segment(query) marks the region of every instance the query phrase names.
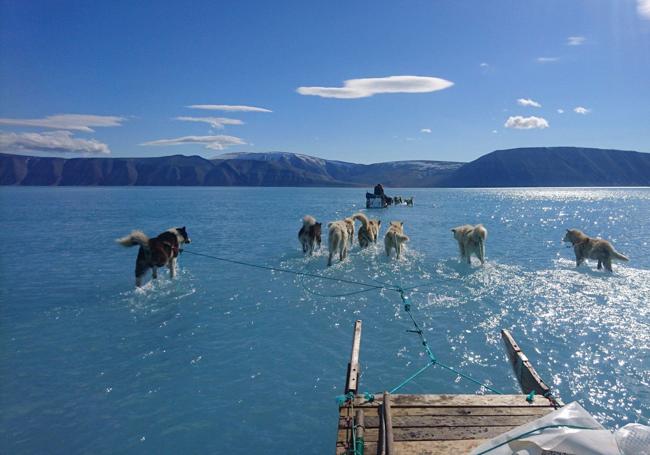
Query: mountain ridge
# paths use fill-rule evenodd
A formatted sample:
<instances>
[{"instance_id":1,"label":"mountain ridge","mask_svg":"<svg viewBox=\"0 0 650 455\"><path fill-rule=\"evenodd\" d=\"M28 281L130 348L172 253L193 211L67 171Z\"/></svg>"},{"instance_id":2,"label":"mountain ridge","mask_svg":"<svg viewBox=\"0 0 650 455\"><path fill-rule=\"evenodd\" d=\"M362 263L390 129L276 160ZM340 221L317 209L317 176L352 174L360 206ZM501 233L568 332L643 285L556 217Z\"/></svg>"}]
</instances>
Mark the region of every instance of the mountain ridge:
<instances>
[{"instance_id":1,"label":"mountain ridge","mask_svg":"<svg viewBox=\"0 0 650 455\"><path fill-rule=\"evenodd\" d=\"M0 185L98 186L278 186L367 187L381 182L388 187L498 187L551 186L650 186L650 154L634 151L573 147L530 147L493 151L468 163L427 160L410 160L363 164L325 159L308 155L285 152L247 153L231 153L208 159L195 155L176 155L146 158L75 158L45 157L0 153Z\"/></svg>"}]
</instances>

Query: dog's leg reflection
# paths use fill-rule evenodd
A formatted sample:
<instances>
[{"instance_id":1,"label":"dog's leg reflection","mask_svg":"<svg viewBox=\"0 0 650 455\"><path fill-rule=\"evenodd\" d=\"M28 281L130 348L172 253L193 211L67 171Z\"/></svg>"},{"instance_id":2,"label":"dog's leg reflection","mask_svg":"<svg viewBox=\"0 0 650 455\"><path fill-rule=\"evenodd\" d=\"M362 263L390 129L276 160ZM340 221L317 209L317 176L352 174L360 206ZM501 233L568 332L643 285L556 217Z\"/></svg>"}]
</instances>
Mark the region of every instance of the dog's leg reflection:
<instances>
[{"instance_id":1,"label":"dog's leg reflection","mask_svg":"<svg viewBox=\"0 0 650 455\"><path fill-rule=\"evenodd\" d=\"M176 259L174 258L172 258L169 263L169 267L170 275L171 278L174 278L176 273Z\"/></svg>"},{"instance_id":2,"label":"dog's leg reflection","mask_svg":"<svg viewBox=\"0 0 650 455\"><path fill-rule=\"evenodd\" d=\"M153 266L155 267L152 267L152 279L157 279L158 277L157 271L157 267Z\"/></svg>"}]
</instances>

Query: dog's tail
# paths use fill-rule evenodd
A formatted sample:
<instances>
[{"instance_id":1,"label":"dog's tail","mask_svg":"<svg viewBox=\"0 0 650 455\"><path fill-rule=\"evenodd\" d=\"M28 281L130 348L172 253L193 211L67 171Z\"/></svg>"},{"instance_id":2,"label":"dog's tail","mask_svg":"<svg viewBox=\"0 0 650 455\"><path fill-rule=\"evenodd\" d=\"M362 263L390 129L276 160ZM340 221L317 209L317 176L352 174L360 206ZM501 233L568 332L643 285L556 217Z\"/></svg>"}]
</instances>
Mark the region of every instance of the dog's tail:
<instances>
[{"instance_id":1,"label":"dog's tail","mask_svg":"<svg viewBox=\"0 0 650 455\"><path fill-rule=\"evenodd\" d=\"M389 235L392 239L394 244L408 242L410 239L407 235L395 232L396 231L391 231L387 233L387 238Z\"/></svg>"},{"instance_id":2,"label":"dog's tail","mask_svg":"<svg viewBox=\"0 0 650 455\"><path fill-rule=\"evenodd\" d=\"M116 242L126 247L133 247L131 246L139 245L147 250L149 246L149 239L143 232L138 230L134 230L129 235L116 240Z\"/></svg>"},{"instance_id":3,"label":"dog's tail","mask_svg":"<svg viewBox=\"0 0 650 455\"><path fill-rule=\"evenodd\" d=\"M357 220L361 222L364 229L368 230L369 228L369 220L365 214L359 212L352 215L352 219Z\"/></svg>"},{"instance_id":4,"label":"dog's tail","mask_svg":"<svg viewBox=\"0 0 650 455\"><path fill-rule=\"evenodd\" d=\"M411 239L406 235L397 233L394 233L395 239L403 243L403 242L407 242Z\"/></svg>"},{"instance_id":5,"label":"dog's tail","mask_svg":"<svg viewBox=\"0 0 650 455\"><path fill-rule=\"evenodd\" d=\"M303 225L304 227L308 227L316 224L316 220L313 216L309 215L305 215L303 218Z\"/></svg>"},{"instance_id":6,"label":"dog's tail","mask_svg":"<svg viewBox=\"0 0 650 455\"><path fill-rule=\"evenodd\" d=\"M612 259L616 259L624 261L629 261L629 258L619 253L612 248L611 254L612 258Z\"/></svg>"}]
</instances>

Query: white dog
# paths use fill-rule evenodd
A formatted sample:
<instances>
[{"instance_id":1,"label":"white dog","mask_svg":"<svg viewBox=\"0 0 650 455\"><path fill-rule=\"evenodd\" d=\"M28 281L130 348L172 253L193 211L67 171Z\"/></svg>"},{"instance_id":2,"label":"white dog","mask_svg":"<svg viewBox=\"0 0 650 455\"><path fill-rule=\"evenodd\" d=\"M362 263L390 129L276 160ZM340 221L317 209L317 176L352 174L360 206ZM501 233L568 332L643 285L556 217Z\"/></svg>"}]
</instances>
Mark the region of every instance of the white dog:
<instances>
[{"instance_id":1,"label":"white dog","mask_svg":"<svg viewBox=\"0 0 650 455\"><path fill-rule=\"evenodd\" d=\"M358 229L358 240L361 247L362 248L368 247L371 243L376 243L378 237L381 221L379 220L372 220L368 219L366 215L360 212L354 214L352 218L361 222L362 226Z\"/></svg>"},{"instance_id":2,"label":"white dog","mask_svg":"<svg viewBox=\"0 0 650 455\"><path fill-rule=\"evenodd\" d=\"M396 255L399 260L401 254L402 248L402 244L409 241L409 237L404 234L403 229L404 224L400 221L391 221L387 232L385 236L384 240L386 255L390 257L391 249L395 249Z\"/></svg>"},{"instance_id":3,"label":"white dog","mask_svg":"<svg viewBox=\"0 0 650 455\"><path fill-rule=\"evenodd\" d=\"M335 253L338 252L340 261L342 261L346 258L353 239L354 231L354 221L351 217L344 219L328 223L329 230L328 235L329 254L328 261L328 266L332 266L332 259Z\"/></svg>"},{"instance_id":4,"label":"white dog","mask_svg":"<svg viewBox=\"0 0 650 455\"><path fill-rule=\"evenodd\" d=\"M475 254L482 264L484 264L485 258L485 243L487 236L487 229L481 224L473 226L471 225L464 225L451 229L459 247L461 258L471 264L471 255Z\"/></svg>"}]
</instances>

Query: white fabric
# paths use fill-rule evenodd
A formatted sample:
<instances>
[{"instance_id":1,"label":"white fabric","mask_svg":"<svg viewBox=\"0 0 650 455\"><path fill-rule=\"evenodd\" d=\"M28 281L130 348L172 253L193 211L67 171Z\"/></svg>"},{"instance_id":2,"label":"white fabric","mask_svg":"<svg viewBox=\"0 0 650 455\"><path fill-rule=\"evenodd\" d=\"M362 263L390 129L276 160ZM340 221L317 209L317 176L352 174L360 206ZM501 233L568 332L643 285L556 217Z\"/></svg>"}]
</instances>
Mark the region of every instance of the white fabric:
<instances>
[{"instance_id":1,"label":"white fabric","mask_svg":"<svg viewBox=\"0 0 650 455\"><path fill-rule=\"evenodd\" d=\"M568 454L620 455L613 433L607 430L576 402L573 402L540 418L513 429L479 446L471 453L475 455L485 452L490 455L542 455L546 450ZM563 427L545 429L520 438L517 437L530 431L550 425L564 425L594 428L590 430L582 430ZM510 439L514 440L497 448L493 448Z\"/></svg>"}]
</instances>

